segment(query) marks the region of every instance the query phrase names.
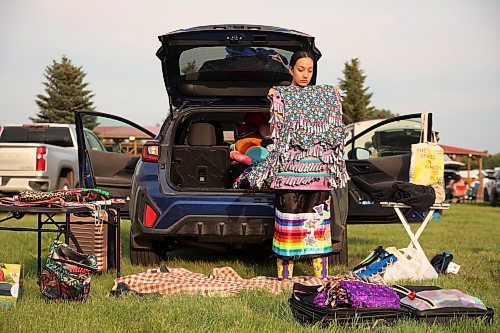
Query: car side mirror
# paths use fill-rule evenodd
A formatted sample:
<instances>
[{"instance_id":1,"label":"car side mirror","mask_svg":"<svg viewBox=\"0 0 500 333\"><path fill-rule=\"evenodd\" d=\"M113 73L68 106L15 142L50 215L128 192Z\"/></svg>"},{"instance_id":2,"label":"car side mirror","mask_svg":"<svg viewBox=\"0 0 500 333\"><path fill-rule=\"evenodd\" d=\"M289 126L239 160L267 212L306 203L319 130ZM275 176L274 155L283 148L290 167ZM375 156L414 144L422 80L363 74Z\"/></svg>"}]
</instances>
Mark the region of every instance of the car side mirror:
<instances>
[{"instance_id":1,"label":"car side mirror","mask_svg":"<svg viewBox=\"0 0 500 333\"><path fill-rule=\"evenodd\" d=\"M359 160L368 159L371 157L371 151L365 148L360 147L356 147L355 149L354 147L354 153L355 159Z\"/></svg>"}]
</instances>

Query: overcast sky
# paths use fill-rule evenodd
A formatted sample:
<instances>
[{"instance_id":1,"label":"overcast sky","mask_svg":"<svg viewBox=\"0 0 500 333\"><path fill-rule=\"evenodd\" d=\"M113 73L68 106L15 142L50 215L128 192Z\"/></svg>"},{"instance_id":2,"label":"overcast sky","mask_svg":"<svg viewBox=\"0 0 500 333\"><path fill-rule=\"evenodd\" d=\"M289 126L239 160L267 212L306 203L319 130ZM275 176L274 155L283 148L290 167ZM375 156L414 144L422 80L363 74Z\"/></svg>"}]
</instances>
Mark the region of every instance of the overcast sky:
<instances>
[{"instance_id":1,"label":"overcast sky","mask_svg":"<svg viewBox=\"0 0 500 333\"><path fill-rule=\"evenodd\" d=\"M34 101L36 94L44 93L42 82L45 67L66 54L76 66L82 66L87 75L86 80L95 95L94 101L97 111L119 115L143 125L154 125L164 118L168 110L168 101L162 79L160 63L155 54L159 44L157 36L177 29L209 24L242 23L280 26L305 32L316 37L316 44L323 54L318 67L318 83L337 84L345 62L355 57L359 58L367 78L366 83L373 95L371 105L398 113L431 112L435 114L434 128L440 131L441 143L493 153L500 153L500 1L360 1L260 1L221 0L213 1L191 0L173 1L39 0L1 0L0 5L0 124L26 122L39 111Z\"/></svg>"}]
</instances>

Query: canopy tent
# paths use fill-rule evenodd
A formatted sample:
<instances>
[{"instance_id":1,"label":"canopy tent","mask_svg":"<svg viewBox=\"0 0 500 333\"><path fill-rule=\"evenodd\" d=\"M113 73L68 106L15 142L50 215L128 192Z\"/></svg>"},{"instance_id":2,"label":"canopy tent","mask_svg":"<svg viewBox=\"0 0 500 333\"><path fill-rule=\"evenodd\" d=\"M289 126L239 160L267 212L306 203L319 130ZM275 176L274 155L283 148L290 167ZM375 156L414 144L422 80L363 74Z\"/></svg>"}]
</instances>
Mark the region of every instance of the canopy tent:
<instances>
[{"instance_id":1,"label":"canopy tent","mask_svg":"<svg viewBox=\"0 0 500 333\"><path fill-rule=\"evenodd\" d=\"M470 182L471 159L477 159L478 163L479 173L479 180L480 184L477 195L479 197L483 197L483 186L482 163L482 157L487 155L487 151L479 151L468 149L451 146L439 144L443 149L445 154L449 156L452 160L457 161L463 156L468 156L467 163L467 177Z\"/></svg>"}]
</instances>

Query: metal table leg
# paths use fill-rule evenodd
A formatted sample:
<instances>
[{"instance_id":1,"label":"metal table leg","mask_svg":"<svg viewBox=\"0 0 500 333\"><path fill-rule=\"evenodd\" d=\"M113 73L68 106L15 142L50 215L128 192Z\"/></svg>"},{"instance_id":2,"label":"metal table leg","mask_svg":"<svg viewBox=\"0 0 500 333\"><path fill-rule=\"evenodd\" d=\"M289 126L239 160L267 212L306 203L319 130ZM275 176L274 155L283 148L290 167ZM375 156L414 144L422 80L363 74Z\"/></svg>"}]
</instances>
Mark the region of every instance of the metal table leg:
<instances>
[{"instance_id":1,"label":"metal table leg","mask_svg":"<svg viewBox=\"0 0 500 333\"><path fill-rule=\"evenodd\" d=\"M41 230L43 226L42 223L42 213L38 213L37 216L37 230L38 228L37 235L37 275L40 276L41 274L41 260L42 262L41 255L42 248L41 250L42 244L42 232Z\"/></svg>"}]
</instances>

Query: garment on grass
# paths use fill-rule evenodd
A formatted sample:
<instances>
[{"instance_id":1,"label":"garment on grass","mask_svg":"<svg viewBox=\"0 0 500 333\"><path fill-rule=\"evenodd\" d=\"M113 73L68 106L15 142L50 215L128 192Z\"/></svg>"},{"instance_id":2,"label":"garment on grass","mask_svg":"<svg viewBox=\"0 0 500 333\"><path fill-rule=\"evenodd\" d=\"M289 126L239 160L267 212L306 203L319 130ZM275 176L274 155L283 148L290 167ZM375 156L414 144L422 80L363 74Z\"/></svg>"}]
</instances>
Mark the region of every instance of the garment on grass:
<instances>
[{"instance_id":1,"label":"garment on grass","mask_svg":"<svg viewBox=\"0 0 500 333\"><path fill-rule=\"evenodd\" d=\"M343 155L344 147L344 141L346 132L342 120L342 109L339 89L329 85L299 87L292 86L284 87L276 87L271 108L271 133L274 143L266 160L257 165L248 176L251 185L257 187L268 185L272 188L283 189L324 190L345 186L348 179Z\"/></svg>"},{"instance_id":2,"label":"garment on grass","mask_svg":"<svg viewBox=\"0 0 500 333\"><path fill-rule=\"evenodd\" d=\"M181 293L197 294L201 294L209 296L234 294L244 291L255 289L267 290L273 294L278 294L286 290L291 290L294 281L306 285L322 285L322 280L318 278L305 276L294 277L291 281L282 281L277 278L262 276L248 279L244 279L231 267L214 268L208 276L201 273L195 273L183 268L173 268L151 269L146 272L125 276L115 279L115 284L111 293L114 296L117 289L121 289L122 295L124 286L134 293L145 294L160 294L164 296Z\"/></svg>"}]
</instances>

